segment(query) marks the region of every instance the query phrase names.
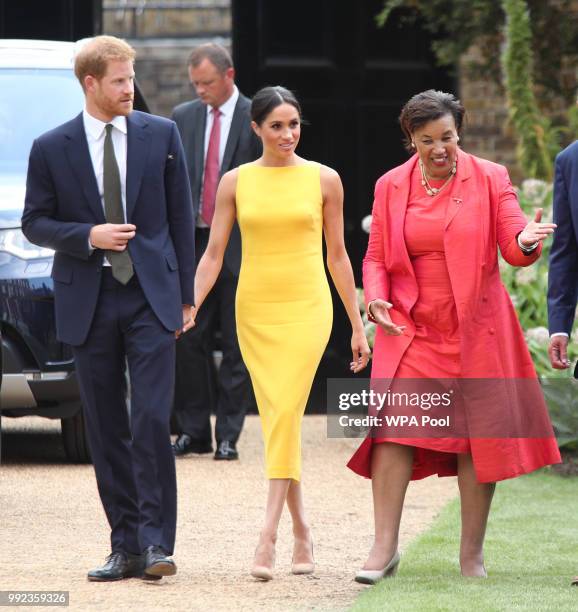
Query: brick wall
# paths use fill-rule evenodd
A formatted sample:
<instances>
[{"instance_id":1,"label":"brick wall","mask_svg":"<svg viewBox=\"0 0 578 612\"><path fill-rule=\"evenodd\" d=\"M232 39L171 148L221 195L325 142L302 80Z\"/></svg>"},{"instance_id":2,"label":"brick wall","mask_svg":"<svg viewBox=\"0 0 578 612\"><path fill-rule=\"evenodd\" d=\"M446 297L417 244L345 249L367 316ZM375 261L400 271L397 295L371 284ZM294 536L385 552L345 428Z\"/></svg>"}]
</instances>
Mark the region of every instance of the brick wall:
<instances>
[{"instance_id":1,"label":"brick wall","mask_svg":"<svg viewBox=\"0 0 578 612\"><path fill-rule=\"evenodd\" d=\"M466 67L468 63L476 59L477 49L472 49L462 60L459 75L459 96L466 109L466 117L461 144L466 151L477 156L505 165L509 170L514 183L521 179L521 172L516 160L516 145L511 127L508 121L508 112L504 92L494 81L470 78Z\"/></svg>"},{"instance_id":2,"label":"brick wall","mask_svg":"<svg viewBox=\"0 0 578 612\"><path fill-rule=\"evenodd\" d=\"M150 107L152 113L169 117L173 107L182 102L196 97L193 89L189 82L187 71L187 61L193 47L205 42L217 42L230 49L230 39L213 39L190 38L186 39L140 40L130 40L137 53L135 68L137 79Z\"/></svg>"},{"instance_id":3,"label":"brick wall","mask_svg":"<svg viewBox=\"0 0 578 612\"><path fill-rule=\"evenodd\" d=\"M147 1L127 6L125 0L103 0L103 30L108 33L129 38L173 37L204 37L213 35L228 36L231 30L232 24L230 0L182 0L178 3L173 0L155 0L147 5Z\"/></svg>"}]
</instances>

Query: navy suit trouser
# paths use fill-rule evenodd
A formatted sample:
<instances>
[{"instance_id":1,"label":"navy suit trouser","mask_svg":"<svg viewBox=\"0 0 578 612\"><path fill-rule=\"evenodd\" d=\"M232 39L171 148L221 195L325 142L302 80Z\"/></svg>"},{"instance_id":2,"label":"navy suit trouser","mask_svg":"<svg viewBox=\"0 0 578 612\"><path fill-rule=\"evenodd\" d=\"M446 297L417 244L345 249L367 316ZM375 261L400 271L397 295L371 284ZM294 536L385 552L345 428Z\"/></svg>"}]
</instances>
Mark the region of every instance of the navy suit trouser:
<instances>
[{"instance_id":1,"label":"navy suit trouser","mask_svg":"<svg viewBox=\"0 0 578 612\"><path fill-rule=\"evenodd\" d=\"M169 555L173 553L176 527L176 472L170 437L170 417L173 401L175 361L175 337L160 322L150 307L136 276L125 287L114 279L109 268L102 268L102 282L95 314L88 337L83 345L72 347L78 376L90 448L99 492L111 530L111 549L138 554L150 545L161 545ZM130 414L127 408L126 380L125 371L127 362L130 376Z\"/></svg>"}]
</instances>

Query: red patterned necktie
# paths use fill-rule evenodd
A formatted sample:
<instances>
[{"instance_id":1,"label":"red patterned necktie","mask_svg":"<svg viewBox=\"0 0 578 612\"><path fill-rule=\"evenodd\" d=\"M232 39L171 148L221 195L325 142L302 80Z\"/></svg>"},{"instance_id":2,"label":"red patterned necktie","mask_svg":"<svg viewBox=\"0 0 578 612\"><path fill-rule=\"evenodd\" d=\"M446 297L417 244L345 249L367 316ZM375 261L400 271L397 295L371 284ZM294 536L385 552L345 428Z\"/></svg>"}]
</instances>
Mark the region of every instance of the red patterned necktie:
<instances>
[{"instance_id":1,"label":"red patterned necktie","mask_svg":"<svg viewBox=\"0 0 578 612\"><path fill-rule=\"evenodd\" d=\"M206 223L210 226L214 215L216 194L219 178L219 162L220 132L221 124L220 119L221 113L219 109L213 108L211 112L213 116L213 124L211 129L208 147L205 161L201 216Z\"/></svg>"}]
</instances>

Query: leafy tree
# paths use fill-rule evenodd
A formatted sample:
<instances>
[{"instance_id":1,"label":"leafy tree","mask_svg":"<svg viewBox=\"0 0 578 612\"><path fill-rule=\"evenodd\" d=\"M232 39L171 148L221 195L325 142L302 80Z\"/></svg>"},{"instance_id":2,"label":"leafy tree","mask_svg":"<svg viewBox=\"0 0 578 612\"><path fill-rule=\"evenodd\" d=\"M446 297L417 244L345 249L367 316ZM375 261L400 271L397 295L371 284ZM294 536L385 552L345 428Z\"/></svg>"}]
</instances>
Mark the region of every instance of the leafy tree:
<instances>
[{"instance_id":1,"label":"leafy tree","mask_svg":"<svg viewBox=\"0 0 578 612\"><path fill-rule=\"evenodd\" d=\"M432 46L440 65L455 66L474 43L482 56L480 60L471 61L466 65L470 78L491 78L506 90L510 118L517 134L518 144L517 155L525 176L551 180L554 157L560 147L561 136L568 134L571 140L575 137L576 111L568 112L567 106L575 101L576 80L567 67L578 60L578 12L572 10L572 0L440 0L385 0L382 10L376 18L378 26L383 25L395 10L399 20L413 22L421 16L425 27L433 36Z\"/></svg>"},{"instance_id":2,"label":"leafy tree","mask_svg":"<svg viewBox=\"0 0 578 612\"><path fill-rule=\"evenodd\" d=\"M518 136L517 156L525 176L548 180L552 180L553 158L558 149L557 133L551 126L550 121L541 114L536 101L533 83L530 17L525 0L503 0L502 4L506 14L506 44L502 55L504 78L508 103L509 115Z\"/></svg>"},{"instance_id":3,"label":"leafy tree","mask_svg":"<svg viewBox=\"0 0 578 612\"><path fill-rule=\"evenodd\" d=\"M424 27L434 36L433 49L440 65L455 66L470 47L475 43L480 47L481 59L469 62L468 67L479 78L490 78L501 84L500 56L504 38L505 13L503 3L495 0L384 0L382 11L376 16L377 26L382 26L395 9L406 9L395 13L403 22L415 22L420 15L425 22ZM567 68L578 60L578 14L574 0L525 0L531 16L531 45L534 55L534 80L539 92L540 105L546 107L555 106L558 98L563 97L566 106L574 102L576 82Z\"/></svg>"}]
</instances>

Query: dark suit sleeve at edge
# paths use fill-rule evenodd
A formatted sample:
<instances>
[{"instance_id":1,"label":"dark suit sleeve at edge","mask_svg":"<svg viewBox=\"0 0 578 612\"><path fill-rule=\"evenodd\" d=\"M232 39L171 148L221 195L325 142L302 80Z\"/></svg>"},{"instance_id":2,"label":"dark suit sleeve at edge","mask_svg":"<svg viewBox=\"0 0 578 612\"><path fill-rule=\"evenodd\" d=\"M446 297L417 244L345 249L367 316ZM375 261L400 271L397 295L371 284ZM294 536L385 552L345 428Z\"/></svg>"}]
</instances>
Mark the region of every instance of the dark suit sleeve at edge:
<instances>
[{"instance_id":1,"label":"dark suit sleeve at edge","mask_svg":"<svg viewBox=\"0 0 578 612\"><path fill-rule=\"evenodd\" d=\"M165 174L165 187L169 225L169 229L178 260L182 299L183 304L194 304L193 290L195 270L194 226L192 202L190 188L183 147L176 125L172 123L172 128L170 150L174 158L166 167Z\"/></svg>"},{"instance_id":2,"label":"dark suit sleeve at edge","mask_svg":"<svg viewBox=\"0 0 578 612\"><path fill-rule=\"evenodd\" d=\"M80 259L88 259L90 255L89 244L89 235L93 224L60 221L56 218L57 210L57 194L41 147L38 141L34 141L31 149L28 168L25 204L22 219L22 230L27 239L32 243L55 250Z\"/></svg>"},{"instance_id":3,"label":"dark suit sleeve at edge","mask_svg":"<svg viewBox=\"0 0 578 612\"><path fill-rule=\"evenodd\" d=\"M548 293L548 316L550 333L563 332L570 334L574 320L577 298L578 277L576 271L578 267L578 249L575 230L571 215L565 171L562 163L570 161L558 156L555 165L554 194L553 203L553 222L557 224L553 239L549 262Z\"/></svg>"}]
</instances>

